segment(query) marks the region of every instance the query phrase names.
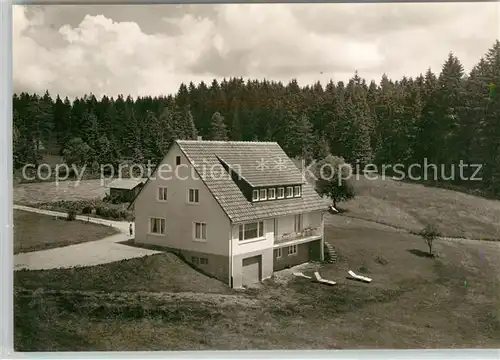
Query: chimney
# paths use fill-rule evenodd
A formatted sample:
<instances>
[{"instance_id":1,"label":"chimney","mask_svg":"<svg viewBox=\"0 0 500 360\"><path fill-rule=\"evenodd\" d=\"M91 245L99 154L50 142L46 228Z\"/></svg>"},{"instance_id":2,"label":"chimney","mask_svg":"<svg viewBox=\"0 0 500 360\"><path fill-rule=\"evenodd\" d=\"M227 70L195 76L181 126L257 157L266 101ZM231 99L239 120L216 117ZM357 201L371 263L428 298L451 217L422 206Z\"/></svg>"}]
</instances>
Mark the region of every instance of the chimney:
<instances>
[{"instance_id":1,"label":"chimney","mask_svg":"<svg viewBox=\"0 0 500 360\"><path fill-rule=\"evenodd\" d=\"M202 141L202 136L197 136L197 141Z\"/></svg>"}]
</instances>

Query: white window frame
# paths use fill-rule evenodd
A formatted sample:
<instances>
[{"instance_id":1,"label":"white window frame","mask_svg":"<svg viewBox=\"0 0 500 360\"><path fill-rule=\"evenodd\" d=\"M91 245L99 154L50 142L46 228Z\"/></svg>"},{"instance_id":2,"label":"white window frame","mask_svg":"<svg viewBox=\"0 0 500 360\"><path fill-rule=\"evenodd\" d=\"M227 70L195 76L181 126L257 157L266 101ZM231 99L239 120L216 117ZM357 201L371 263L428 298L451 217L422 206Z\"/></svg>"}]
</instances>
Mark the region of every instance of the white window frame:
<instances>
[{"instance_id":1,"label":"white window frame","mask_svg":"<svg viewBox=\"0 0 500 360\"><path fill-rule=\"evenodd\" d=\"M294 187L294 191L293 193L294 197L301 197L301 186L299 185L300 186L296 186ZM296 190L298 190L297 192L296 194Z\"/></svg>"},{"instance_id":2,"label":"white window frame","mask_svg":"<svg viewBox=\"0 0 500 360\"><path fill-rule=\"evenodd\" d=\"M293 188L294 187L290 186L286 188L286 198L293 198L294 193Z\"/></svg>"},{"instance_id":3,"label":"white window frame","mask_svg":"<svg viewBox=\"0 0 500 360\"><path fill-rule=\"evenodd\" d=\"M158 217L149 217L148 220L148 233L149 235L160 236L164 236L166 233L166 218ZM152 229L152 222L153 218L155 220L160 220L160 231L161 229L161 220L163 220L163 232L153 232Z\"/></svg>"},{"instance_id":4,"label":"white window frame","mask_svg":"<svg viewBox=\"0 0 500 360\"><path fill-rule=\"evenodd\" d=\"M281 187L277 189L277 199L284 199L285 197L285 188L283 187ZM280 195L281 192L281 197Z\"/></svg>"},{"instance_id":5,"label":"white window frame","mask_svg":"<svg viewBox=\"0 0 500 360\"><path fill-rule=\"evenodd\" d=\"M295 243L295 245L290 245L288 248L288 256L293 256L297 255L298 251L298 247Z\"/></svg>"},{"instance_id":6,"label":"white window frame","mask_svg":"<svg viewBox=\"0 0 500 360\"><path fill-rule=\"evenodd\" d=\"M259 201L259 190L253 190L252 193L252 201Z\"/></svg>"},{"instance_id":7,"label":"white window frame","mask_svg":"<svg viewBox=\"0 0 500 360\"><path fill-rule=\"evenodd\" d=\"M200 200L199 189L195 188L189 188L187 192L187 202L190 204L195 204L195 205L200 203ZM195 199L197 198L198 201L190 201L190 194L192 190L193 192L193 200L197 200ZM198 196L196 198L196 193Z\"/></svg>"},{"instance_id":8,"label":"white window frame","mask_svg":"<svg viewBox=\"0 0 500 360\"><path fill-rule=\"evenodd\" d=\"M302 231L304 227L303 220L303 215L301 214L296 214L298 215L294 215L294 232L298 233Z\"/></svg>"},{"instance_id":9,"label":"white window frame","mask_svg":"<svg viewBox=\"0 0 500 360\"><path fill-rule=\"evenodd\" d=\"M274 200L276 197L276 190L275 188L272 188L268 189L268 199L270 200Z\"/></svg>"},{"instance_id":10,"label":"white window frame","mask_svg":"<svg viewBox=\"0 0 500 360\"><path fill-rule=\"evenodd\" d=\"M265 239L266 236L265 227L264 221L255 221L257 222L253 222L244 224L240 224L238 227L238 239L239 243L258 241ZM257 237L253 238L245 239L245 226L247 225L254 224L256 223L257 225ZM242 234L242 239L240 239L240 234Z\"/></svg>"},{"instance_id":11,"label":"white window frame","mask_svg":"<svg viewBox=\"0 0 500 360\"><path fill-rule=\"evenodd\" d=\"M207 240L207 224L204 222L193 222L193 241L200 242L206 242ZM197 225L200 225L200 236L202 237L198 238L196 236L196 229ZM205 238L203 238L203 226L205 226Z\"/></svg>"},{"instance_id":12,"label":"white window frame","mask_svg":"<svg viewBox=\"0 0 500 360\"><path fill-rule=\"evenodd\" d=\"M259 200L263 200L261 201L267 200L267 189L260 189L259 192Z\"/></svg>"},{"instance_id":13,"label":"white window frame","mask_svg":"<svg viewBox=\"0 0 500 360\"><path fill-rule=\"evenodd\" d=\"M275 257L278 259L282 258L283 253L282 249L284 248L277 248L275 249L276 253Z\"/></svg>"},{"instance_id":14,"label":"white window frame","mask_svg":"<svg viewBox=\"0 0 500 360\"><path fill-rule=\"evenodd\" d=\"M168 188L164 186L158 186L157 199L158 202L167 202L168 198ZM163 197L161 197L161 194L163 194Z\"/></svg>"}]
</instances>

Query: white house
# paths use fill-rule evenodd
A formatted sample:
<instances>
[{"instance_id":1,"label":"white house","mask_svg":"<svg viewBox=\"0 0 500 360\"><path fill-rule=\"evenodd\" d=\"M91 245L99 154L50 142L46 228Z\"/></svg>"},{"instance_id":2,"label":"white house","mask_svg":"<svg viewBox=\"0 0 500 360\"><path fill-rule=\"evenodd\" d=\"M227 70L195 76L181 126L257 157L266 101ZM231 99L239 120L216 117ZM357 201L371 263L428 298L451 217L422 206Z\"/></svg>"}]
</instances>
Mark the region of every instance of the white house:
<instances>
[{"instance_id":1,"label":"white house","mask_svg":"<svg viewBox=\"0 0 500 360\"><path fill-rule=\"evenodd\" d=\"M274 271L309 261L323 259L323 216L328 206L325 202L306 181L299 170L276 142L265 142L178 140L173 143L164 158L131 205L135 210L135 242L161 246L177 253L200 270L221 280L236 288L254 283L270 277Z\"/></svg>"}]
</instances>

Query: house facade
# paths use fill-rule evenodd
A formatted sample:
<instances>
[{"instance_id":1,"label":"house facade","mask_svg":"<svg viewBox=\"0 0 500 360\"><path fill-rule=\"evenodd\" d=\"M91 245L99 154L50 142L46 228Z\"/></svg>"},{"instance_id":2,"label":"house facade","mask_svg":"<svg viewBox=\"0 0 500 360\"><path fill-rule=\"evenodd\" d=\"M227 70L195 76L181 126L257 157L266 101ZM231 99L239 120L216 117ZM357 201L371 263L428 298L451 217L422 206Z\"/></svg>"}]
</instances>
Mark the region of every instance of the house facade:
<instances>
[{"instance_id":1,"label":"house facade","mask_svg":"<svg viewBox=\"0 0 500 360\"><path fill-rule=\"evenodd\" d=\"M276 142L235 142L188 140L177 140L170 148L165 156L132 204L135 210L135 242L160 246L177 253L201 271L213 276L236 288L252 284L272 276L272 272L309 261L323 259L323 217L328 205L303 178L302 174Z\"/></svg>"}]
</instances>

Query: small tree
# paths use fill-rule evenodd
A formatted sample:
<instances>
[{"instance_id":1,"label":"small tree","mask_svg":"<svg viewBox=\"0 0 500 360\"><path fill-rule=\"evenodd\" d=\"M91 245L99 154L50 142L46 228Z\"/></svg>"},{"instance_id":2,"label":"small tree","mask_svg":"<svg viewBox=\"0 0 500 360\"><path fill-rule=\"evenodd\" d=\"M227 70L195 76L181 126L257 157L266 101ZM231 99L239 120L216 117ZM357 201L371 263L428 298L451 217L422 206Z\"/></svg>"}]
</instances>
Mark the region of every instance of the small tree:
<instances>
[{"instance_id":1,"label":"small tree","mask_svg":"<svg viewBox=\"0 0 500 360\"><path fill-rule=\"evenodd\" d=\"M316 189L321 196L325 195L331 198L333 202L335 208L338 201L346 201L354 198L355 194L353 185L349 179L352 172L352 170L348 164L346 164L343 158L329 155L326 158L315 164L313 172L316 178L315 183Z\"/></svg>"},{"instance_id":2,"label":"small tree","mask_svg":"<svg viewBox=\"0 0 500 360\"><path fill-rule=\"evenodd\" d=\"M219 140L226 141L228 138L228 133L224 118L219 112L215 112L212 117L211 120L211 134L212 140Z\"/></svg>"},{"instance_id":3,"label":"small tree","mask_svg":"<svg viewBox=\"0 0 500 360\"><path fill-rule=\"evenodd\" d=\"M437 228L437 226L433 224L427 224L419 233L419 235L423 238L427 245L429 249L429 255L433 257L432 249L433 245L433 241L441 235Z\"/></svg>"}]
</instances>

